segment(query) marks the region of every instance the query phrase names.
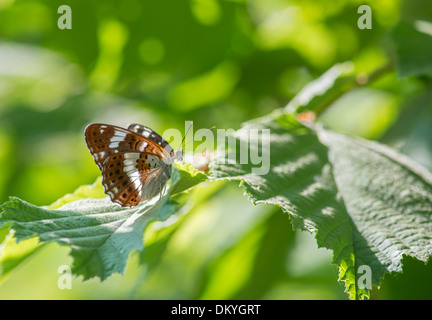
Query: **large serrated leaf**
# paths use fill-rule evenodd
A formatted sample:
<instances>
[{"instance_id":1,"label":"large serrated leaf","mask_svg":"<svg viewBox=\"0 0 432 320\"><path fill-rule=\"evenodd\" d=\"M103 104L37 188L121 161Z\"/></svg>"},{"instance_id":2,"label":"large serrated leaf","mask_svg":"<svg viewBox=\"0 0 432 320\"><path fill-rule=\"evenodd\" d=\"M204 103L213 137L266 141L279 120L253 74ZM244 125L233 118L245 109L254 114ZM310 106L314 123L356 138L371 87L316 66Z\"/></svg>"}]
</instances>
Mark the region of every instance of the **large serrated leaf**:
<instances>
[{"instance_id":1,"label":"large serrated leaf","mask_svg":"<svg viewBox=\"0 0 432 320\"><path fill-rule=\"evenodd\" d=\"M403 255L409 255L424 261L431 255L432 226L430 219L432 212L432 179L430 173L419 168L416 164L386 147L372 142L353 138L322 129L316 130L305 127L295 121L292 116L284 114L275 115L247 123L243 129L271 129L270 156L271 169L267 174L259 176L252 174L252 165L218 159L211 166L213 176L218 179L234 179L241 180L253 203L271 203L279 206L290 215L295 229L308 230L315 233L318 246L333 250L333 261L339 268L339 280L345 282L347 292L353 300L369 296L370 288L362 286L359 282L359 267L363 265L369 266L372 271L372 283L378 286L385 272L402 272L401 260ZM236 138L238 146L243 136L239 134Z\"/></svg>"},{"instance_id":2,"label":"large serrated leaf","mask_svg":"<svg viewBox=\"0 0 432 320\"><path fill-rule=\"evenodd\" d=\"M116 272L123 273L130 251L143 249L143 231L151 221L160 220L165 220L178 209L179 204L171 197L207 179L205 175L196 171L192 167L184 166L179 169L174 166L171 186L166 195L159 199L155 198L150 201L131 208L124 208L111 202L108 198L98 199L82 199L68 203L55 210L35 206L15 197L3 204L0 216L0 226L7 226L15 231L14 235L18 242L33 237L38 237L41 243L55 242L71 248L70 254L73 258L72 270L74 274L81 275L87 279L95 276L104 279Z\"/></svg>"},{"instance_id":3,"label":"large serrated leaf","mask_svg":"<svg viewBox=\"0 0 432 320\"><path fill-rule=\"evenodd\" d=\"M378 285L385 272L402 272L401 258L404 254L426 262L432 253L432 175L413 161L383 145L357 138L353 138L325 130L319 130L320 139L329 149L329 156L335 181L340 195L348 212L351 223L365 241L364 247L357 246L354 252L356 260L356 265L364 264L373 267L373 273L374 283Z\"/></svg>"}]
</instances>

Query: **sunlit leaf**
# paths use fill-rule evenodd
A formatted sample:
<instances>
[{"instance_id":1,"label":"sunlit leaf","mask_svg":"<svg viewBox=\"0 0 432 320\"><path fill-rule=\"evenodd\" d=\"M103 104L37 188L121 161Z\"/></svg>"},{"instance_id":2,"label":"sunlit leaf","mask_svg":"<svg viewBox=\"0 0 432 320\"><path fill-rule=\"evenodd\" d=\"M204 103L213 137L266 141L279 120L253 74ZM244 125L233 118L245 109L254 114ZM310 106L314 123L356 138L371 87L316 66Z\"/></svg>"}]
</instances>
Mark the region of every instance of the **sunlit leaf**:
<instances>
[{"instance_id":1,"label":"sunlit leaf","mask_svg":"<svg viewBox=\"0 0 432 320\"><path fill-rule=\"evenodd\" d=\"M322 129L316 131L300 125L289 115L278 115L246 123L245 128L271 129L271 144L270 149L271 169L266 175L251 175L251 165L230 162L223 164L220 158L212 165L212 173L216 179L236 179L241 181L253 203L271 203L279 206L290 215L294 228L315 233L318 246L333 250L333 262L339 266L339 280L345 282L347 292L352 299L368 297L370 288L364 288L359 283L359 267L363 265L369 266L372 271L372 283L378 287L385 272L402 272L401 260L403 255L409 255L425 262L432 252L432 223L430 217L432 213L432 175L401 155L380 144L353 138ZM243 136L237 136L238 146Z\"/></svg>"},{"instance_id":2,"label":"sunlit leaf","mask_svg":"<svg viewBox=\"0 0 432 320\"><path fill-rule=\"evenodd\" d=\"M194 183L183 183L183 179L192 179L196 184L206 179L205 175L195 172L193 168L187 167L187 173L174 167L171 187L166 195L159 199L154 198L151 202L146 202L131 208L124 208L111 202L108 198L96 199L89 198L70 202L55 210L38 207L14 197L2 205L3 211L0 215L0 226L6 224L15 231L15 238L20 241L34 237L38 237L41 243L55 242L71 248L70 254L74 260L72 267L74 273L87 279L95 276L104 279L116 272L123 273L130 251L143 249L143 232L149 222L157 220L165 220L178 209L178 203L171 198L174 194L182 192L191 187ZM91 191L91 187L86 189Z\"/></svg>"},{"instance_id":3,"label":"sunlit leaf","mask_svg":"<svg viewBox=\"0 0 432 320\"><path fill-rule=\"evenodd\" d=\"M351 62L346 62L335 65L318 78L310 82L290 101L286 107L287 112L291 113L295 112L299 113L308 110L316 112L320 112L324 107L330 104L343 93L355 85L354 66Z\"/></svg>"}]
</instances>

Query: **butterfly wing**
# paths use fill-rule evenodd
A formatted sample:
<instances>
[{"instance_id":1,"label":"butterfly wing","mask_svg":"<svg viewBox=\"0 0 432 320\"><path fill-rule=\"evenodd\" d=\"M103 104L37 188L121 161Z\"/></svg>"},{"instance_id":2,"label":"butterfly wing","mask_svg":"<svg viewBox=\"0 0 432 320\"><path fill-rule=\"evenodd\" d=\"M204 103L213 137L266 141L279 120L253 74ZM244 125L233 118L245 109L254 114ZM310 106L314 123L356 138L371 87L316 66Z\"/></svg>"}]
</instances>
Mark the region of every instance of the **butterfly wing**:
<instances>
[{"instance_id":1,"label":"butterfly wing","mask_svg":"<svg viewBox=\"0 0 432 320\"><path fill-rule=\"evenodd\" d=\"M169 153L171 157L174 156L174 152L172 148L166 140L156 132L150 128L139 124L133 124L129 125L128 130L132 131L151 140L162 147L165 150Z\"/></svg>"},{"instance_id":2,"label":"butterfly wing","mask_svg":"<svg viewBox=\"0 0 432 320\"><path fill-rule=\"evenodd\" d=\"M85 133L86 141L89 149L102 173L103 181L102 181L106 194L110 196L111 200L118 203L123 206L132 206L137 205L140 201L148 199L158 194L162 188L169 179L171 174L171 159L170 146L168 149L148 138L135 132L115 126L103 124L91 124L86 128Z\"/></svg>"},{"instance_id":3,"label":"butterfly wing","mask_svg":"<svg viewBox=\"0 0 432 320\"><path fill-rule=\"evenodd\" d=\"M96 163L102 171L103 162L115 153L124 152L140 152L158 155L168 163L173 154L171 146L164 140L164 144L159 144L152 140L135 132L116 126L104 124L90 124L85 130L85 136L88 148L94 157Z\"/></svg>"},{"instance_id":4,"label":"butterfly wing","mask_svg":"<svg viewBox=\"0 0 432 320\"><path fill-rule=\"evenodd\" d=\"M157 156L153 156L141 153L123 152L114 154L106 160L103 167L102 172L103 177L102 182L106 194L110 196L111 200L123 206L135 206L141 201L149 199L158 194L169 179L171 172L171 167L164 164ZM159 160L159 164L155 163Z\"/></svg>"}]
</instances>

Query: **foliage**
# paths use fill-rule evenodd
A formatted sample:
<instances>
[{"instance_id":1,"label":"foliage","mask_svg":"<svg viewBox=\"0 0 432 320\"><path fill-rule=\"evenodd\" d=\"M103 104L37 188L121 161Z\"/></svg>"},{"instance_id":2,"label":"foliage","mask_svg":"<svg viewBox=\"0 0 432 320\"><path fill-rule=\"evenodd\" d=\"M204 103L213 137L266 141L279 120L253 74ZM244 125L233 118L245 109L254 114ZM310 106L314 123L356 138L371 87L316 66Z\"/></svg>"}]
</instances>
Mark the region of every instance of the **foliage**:
<instances>
[{"instance_id":1,"label":"foliage","mask_svg":"<svg viewBox=\"0 0 432 320\"><path fill-rule=\"evenodd\" d=\"M362 298L369 295L368 290L359 286L359 267L363 265L370 266L372 270L373 283L378 286L385 272L402 272L401 260L403 255L412 256L426 262L431 254L431 230L430 219L432 204L432 175L425 170L420 171L418 165L405 157L382 145L332 132L321 128L311 130L299 124L284 113L273 118L247 123L246 127L265 128L271 129L271 172L263 176L252 175L250 164L243 165L230 163L216 166L214 170L217 177L242 180L251 198L254 203L270 203L278 205L291 216L294 229L307 230L315 233L318 246L333 250L333 262L339 266L339 280L346 282L346 289L352 298Z\"/></svg>"},{"instance_id":2,"label":"foliage","mask_svg":"<svg viewBox=\"0 0 432 320\"><path fill-rule=\"evenodd\" d=\"M57 4L53 0L0 1L0 85L0 164L4 169L0 178L0 292L0 297L36 297L35 292L51 298L160 298L233 299L345 298L344 289L351 299L430 297L430 290L422 288L423 279L430 279L430 265L416 264L416 260L427 262L431 253L432 169L430 85L431 5L424 1L367 3L373 10L373 27L369 30L357 29L357 1L325 3L309 1L218 1L212 0L140 2L135 0L69 3L73 11L73 29L57 29ZM98 171L85 146L82 131L89 122L105 122L124 126L138 121L161 132L168 128L182 128L187 119L202 127L235 128L236 147L246 137L242 135L247 129L270 129L270 171L263 175L251 174L252 165L213 157L209 172L200 172L189 165L176 165L166 195L128 210L111 203L103 194ZM67 293L56 288L57 266L70 264L75 275L74 289ZM371 266L374 290L359 287L359 266ZM253 204L243 199L244 190ZM311 232L313 239L297 229Z\"/></svg>"}]
</instances>

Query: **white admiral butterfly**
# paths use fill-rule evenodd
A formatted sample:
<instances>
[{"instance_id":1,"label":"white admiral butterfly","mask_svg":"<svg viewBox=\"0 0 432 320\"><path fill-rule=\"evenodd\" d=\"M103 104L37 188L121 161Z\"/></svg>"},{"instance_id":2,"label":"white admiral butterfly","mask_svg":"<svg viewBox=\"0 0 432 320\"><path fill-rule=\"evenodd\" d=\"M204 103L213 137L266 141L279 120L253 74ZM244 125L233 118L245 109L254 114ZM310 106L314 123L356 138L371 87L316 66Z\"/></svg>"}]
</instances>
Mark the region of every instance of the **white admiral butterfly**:
<instances>
[{"instance_id":1,"label":"white admiral butterfly","mask_svg":"<svg viewBox=\"0 0 432 320\"><path fill-rule=\"evenodd\" d=\"M162 192L163 188L171 176L172 165L175 160L182 161L184 149L182 148L175 152L167 141L150 128L137 124L132 124L126 129L117 126L105 124L90 124L85 130L85 137L87 145L95 161L102 173L102 181L105 192L112 200L124 207L136 206L140 202L151 198Z\"/></svg>"}]
</instances>

